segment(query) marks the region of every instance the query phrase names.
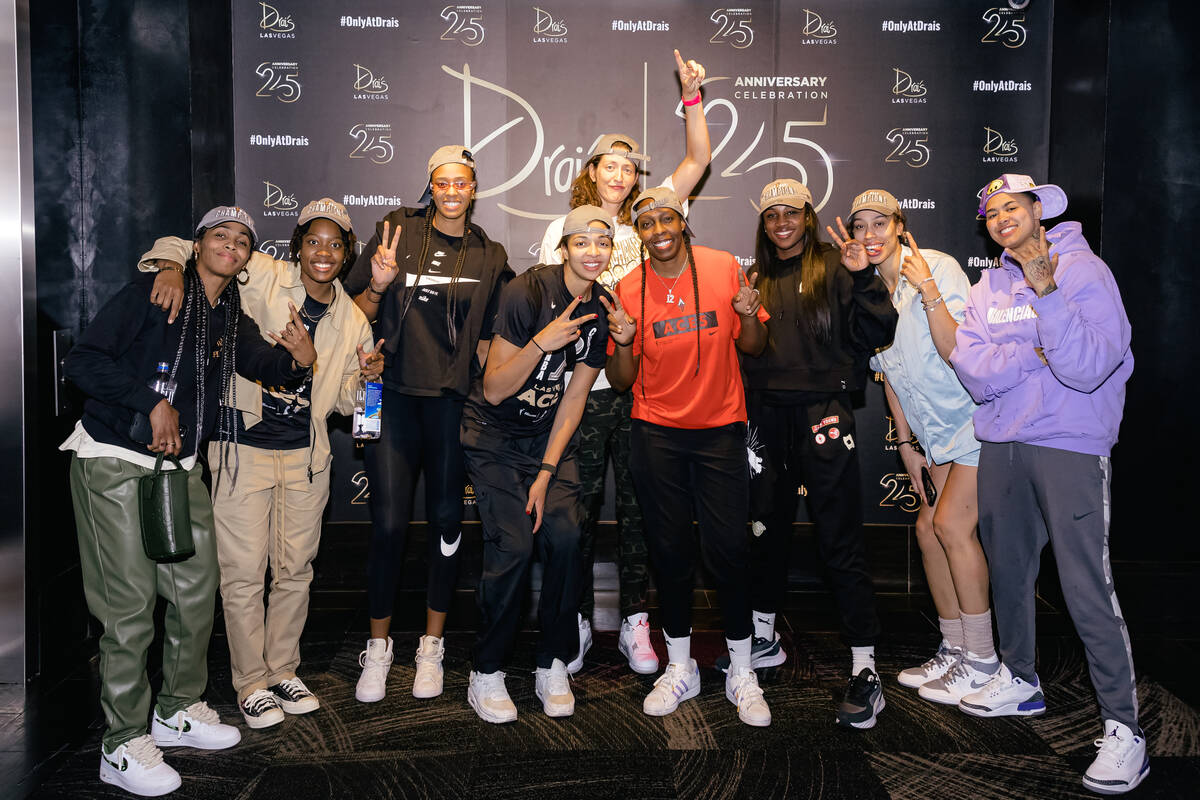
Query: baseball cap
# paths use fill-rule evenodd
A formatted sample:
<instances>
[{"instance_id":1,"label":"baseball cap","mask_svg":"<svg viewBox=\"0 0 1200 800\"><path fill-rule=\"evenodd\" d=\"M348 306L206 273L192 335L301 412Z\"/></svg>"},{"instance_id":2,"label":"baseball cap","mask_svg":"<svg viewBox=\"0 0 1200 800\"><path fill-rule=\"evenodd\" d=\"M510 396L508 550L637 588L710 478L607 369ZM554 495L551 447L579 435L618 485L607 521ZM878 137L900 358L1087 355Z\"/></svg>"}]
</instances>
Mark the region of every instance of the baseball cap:
<instances>
[{"instance_id":1,"label":"baseball cap","mask_svg":"<svg viewBox=\"0 0 1200 800\"><path fill-rule=\"evenodd\" d=\"M644 163L649 161L650 157L640 152L638 144L633 138L620 134L605 134L599 139L589 155L589 160L605 154L620 156L638 162Z\"/></svg>"},{"instance_id":2,"label":"baseball cap","mask_svg":"<svg viewBox=\"0 0 1200 800\"><path fill-rule=\"evenodd\" d=\"M805 185L793 179L780 179L767 184L762 191L759 206L760 213L775 205L783 205L800 210L804 210L806 204L812 205L812 195Z\"/></svg>"},{"instance_id":3,"label":"baseball cap","mask_svg":"<svg viewBox=\"0 0 1200 800\"><path fill-rule=\"evenodd\" d=\"M1066 210L1068 203L1067 196L1062 188L1053 184L1036 185L1029 175L1005 173L984 186L977 195L979 199L978 213L981 218L985 215L987 202L993 196L1000 193L1017 193L1030 192L1035 193L1043 208L1043 218L1052 218L1060 215Z\"/></svg>"},{"instance_id":4,"label":"baseball cap","mask_svg":"<svg viewBox=\"0 0 1200 800\"><path fill-rule=\"evenodd\" d=\"M253 241L258 239L253 220L245 210L236 206L218 206L208 211L197 224L195 234L199 235L201 229L207 229L225 222L237 222L246 226L249 230Z\"/></svg>"},{"instance_id":5,"label":"baseball cap","mask_svg":"<svg viewBox=\"0 0 1200 800\"><path fill-rule=\"evenodd\" d=\"M694 235L688 223L679 198L673 190L665 186L656 186L641 192L635 201L632 208L632 220L635 226L638 218L642 213L661 208L668 208L676 212L684 222L685 229L689 236Z\"/></svg>"},{"instance_id":6,"label":"baseball cap","mask_svg":"<svg viewBox=\"0 0 1200 800\"><path fill-rule=\"evenodd\" d=\"M889 216L897 214L900 210L899 203L891 193L881 189L869 189L859 194L854 200L849 213L846 218L847 222L853 219L855 214L863 210L871 210Z\"/></svg>"},{"instance_id":7,"label":"baseball cap","mask_svg":"<svg viewBox=\"0 0 1200 800\"><path fill-rule=\"evenodd\" d=\"M352 226L350 218L345 207L331 198L326 197L308 203L302 210L298 219L298 224L303 225L315 219L321 218L330 220L340 227L343 231L348 233L352 231Z\"/></svg>"},{"instance_id":8,"label":"baseball cap","mask_svg":"<svg viewBox=\"0 0 1200 800\"><path fill-rule=\"evenodd\" d=\"M615 234L611 218L603 209L593 205L583 205L572 210L565 218L562 235L562 239L575 234L592 232L591 223L600 222L604 224L607 234L611 239Z\"/></svg>"},{"instance_id":9,"label":"baseball cap","mask_svg":"<svg viewBox=\"0 0 1200 800\"><path fill-rule=\"evenodd\" d=\"M476 171L476 165L471 150L464 145L445 145L438 148L428 160L427 169L429 180L419 202L420 205L427 205L432 198L431 181L433 172L440 167L449 164L462 164Z\"/></svg>"}]
</instances>

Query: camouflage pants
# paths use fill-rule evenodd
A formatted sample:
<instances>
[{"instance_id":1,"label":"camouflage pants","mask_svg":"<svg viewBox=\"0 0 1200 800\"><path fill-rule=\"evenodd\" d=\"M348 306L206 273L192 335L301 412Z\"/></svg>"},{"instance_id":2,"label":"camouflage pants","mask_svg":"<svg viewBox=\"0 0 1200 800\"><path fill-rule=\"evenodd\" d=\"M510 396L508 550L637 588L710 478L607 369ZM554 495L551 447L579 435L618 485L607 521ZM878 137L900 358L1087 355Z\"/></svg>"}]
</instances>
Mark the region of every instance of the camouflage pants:
<instances>
[{"instance_id":1,"label":"camouflage pants","mask_svg":"<svg viewBox=\"0 0 1200 800\"><path fill-rule=\"evenodd\" d=\"M579 448L577 456L584 504L587 515L581 538L582 560L585 573L579 612L588 619L594 611L593 561L597 524L603 502L607 458L611 457L615 476L615 502L618 531L619 602L622 618L646 610L648 585L648 558L641 510L638 504L629 468L631 393L618 394L610 388L590 391L585 411L579 426Z\"/></svg>"}]
</instances>

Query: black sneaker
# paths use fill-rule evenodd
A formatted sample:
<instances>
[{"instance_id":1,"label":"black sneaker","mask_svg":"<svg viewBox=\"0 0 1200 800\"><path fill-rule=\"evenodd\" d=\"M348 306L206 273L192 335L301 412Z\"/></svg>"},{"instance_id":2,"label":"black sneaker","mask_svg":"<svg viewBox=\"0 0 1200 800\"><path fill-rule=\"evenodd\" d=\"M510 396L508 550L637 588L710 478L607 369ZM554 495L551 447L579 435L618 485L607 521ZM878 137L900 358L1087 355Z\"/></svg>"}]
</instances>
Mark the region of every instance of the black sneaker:
<instances>
[{"instance_id":1,"label":"black sneaker","mask_svg":"<svg viewBox=\"0 0 1200 800\"><path fill-rule=\"evenodd\" d=\"M315 696L298 677L292 677L272 686L268 687L284 712L296 715L308 713L319 708L319 702Z\"/></svg>"},{"instance_id":2,"label":"black sneaker","mask_svg":"<svg viewBox=\"0 0 1200 800\"><path fill-rule=\"evenodd\" d=\"M881 685L875 672L868 668L864 668L856 675L851 677L842 702L837 706L836 721L839 725L861 729L871 729L876 723L876 716L885 706Z\"/></svg>"},{"instance_id":3,"label":"black sneaker","mask_svg":"<svg viewBox=\"0 0 1200 800\"><path fill-rule=\"evenodd\" d=\"M776 632L772 640L754 636L752 640L751 659L751 668L756 670L762 668L777 666L785 663L787 658L786 653L782 648L780 635ZM730 658L727 650L715 659L714 665L721 673L727 673L730 663Z\"/></svg>"},{"instance_id":4,"label":"black sneaker","mask_svg":"<svg viewBox=\"0 0 1200 800\"><path fill-rule=\"evenodd\" d=\"M265 689L257 689L241 702L240 708L247 726L253 729L260 729L269 727L283 722L285 715L276 698L271 692Z\"/></svg>"}]
</instances>

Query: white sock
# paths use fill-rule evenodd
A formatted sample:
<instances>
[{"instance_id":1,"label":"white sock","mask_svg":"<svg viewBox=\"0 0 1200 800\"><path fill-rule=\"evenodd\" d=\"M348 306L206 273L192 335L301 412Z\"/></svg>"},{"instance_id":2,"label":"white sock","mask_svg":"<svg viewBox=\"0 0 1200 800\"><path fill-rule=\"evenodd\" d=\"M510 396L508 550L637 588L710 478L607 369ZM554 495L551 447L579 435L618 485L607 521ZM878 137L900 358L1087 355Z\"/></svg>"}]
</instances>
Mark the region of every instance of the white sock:
<instances>
[{"instance_id":1,"label":"white sock","mask_svg":"<svg viewBox=\"0 0 1200 800\"><path fill-rule=\"evenodd\" d=\"M648 612L639 612L628 616L625 620L628 625L632 628L637 626L640 623L644 623L648 625Z\"/></svg>"},{"instance_id":2,"label":"white sock","mask_svg":"<svg viewBox=\"0 0 1200 800\"><path fill-rule=\"evenodd\" d=\"M755 611L752 613L754 628L754 636L769 641L774 641L774 633L776 613L767 613Z\"/></svg>"},{"instance_id":3,"label":"white sock","mask_svg":"<svg viewBox=\"0 0 1200 800\"><path fill-rule=\"evenodd\" d=\"M751 648L752 640L750 636L744 639L736 640L726 639L727 646L730 658L730 674L738 670L749 670L751 662Z\"/></svg>"},{"instance_id":4,"label":"white sock","mask_svg":"<svg viewBox=\"0 0 1200 800\"><path fill-rule=\"evenodd\" d=\"M974 659L989 662L995 660L996 656L992 633L991 613L990 609L979 614L962 613L962 619L966 646L966 650L974 654Z\"/></svg>"},{"instance_id":5,"label":"white sock","mask_svg":"<svg viewBox=\"0 0 1200 800\"><path fill-rule=\"evenodd\" d=\"M669 662L683 665L687 665L690 659L690 632L688 636L675 638L671 637L664 632L664 637L667 649Z\"/></svg>"},{"instance_id":6,"label":"white sock","mask_svg":"<svg viewBox=\"0 0 1200 800\"><path fill-rule=\"evenodd\" d=\"M943 636L944 641L952 648L960 650L966 650L963 620L960 618L948 619L938 616L939 628Z\"/></svg>"},{"instance_id":7,"label":"white sock","mask_svg":"<svg viewBox=\"0 0 1200 800\"><path fill-rule=\"evenodd\" d=\"M864 647L851 647L852 655L852 675L857 675L865 668L869 668L872 672L876 672L874 649L873 645Z\"/></svg>"}]
</instances>

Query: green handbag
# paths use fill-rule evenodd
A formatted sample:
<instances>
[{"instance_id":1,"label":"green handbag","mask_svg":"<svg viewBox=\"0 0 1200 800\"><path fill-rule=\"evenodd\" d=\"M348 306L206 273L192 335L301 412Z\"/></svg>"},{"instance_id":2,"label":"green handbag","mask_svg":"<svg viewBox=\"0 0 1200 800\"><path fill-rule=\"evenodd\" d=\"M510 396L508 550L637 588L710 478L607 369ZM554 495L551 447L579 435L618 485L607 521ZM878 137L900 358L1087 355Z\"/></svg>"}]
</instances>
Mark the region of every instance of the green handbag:
<instances>
[{"instance_id":1,"label":"green handbag","mask_svg":"<svg viewBox=\"0 0 1200 800\"><path fill-rule=\"evenodd\" d=\"M188 498L188 474L174 455L166 457L176 466L174 470L163 471L164 454L160 453L157 458L154 473L139 478L139 502L142 540L147 557L159 563L183 561L195 554Z\"/></svg>"}]
</instances>

